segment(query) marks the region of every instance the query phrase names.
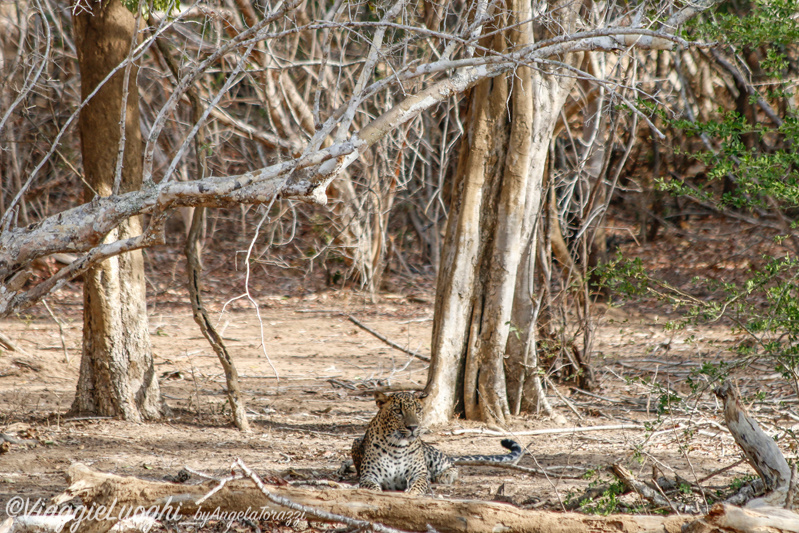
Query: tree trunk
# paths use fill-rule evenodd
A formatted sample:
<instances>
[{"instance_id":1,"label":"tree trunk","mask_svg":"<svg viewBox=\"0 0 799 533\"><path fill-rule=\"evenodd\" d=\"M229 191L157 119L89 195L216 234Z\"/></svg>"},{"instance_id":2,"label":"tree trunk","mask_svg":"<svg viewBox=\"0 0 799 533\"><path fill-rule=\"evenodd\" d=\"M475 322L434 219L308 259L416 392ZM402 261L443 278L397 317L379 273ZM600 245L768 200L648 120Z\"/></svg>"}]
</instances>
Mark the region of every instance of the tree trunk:
<instances>
[{"instance_id":1,"label":"tree trunk","mask_svg":"<svg viewBox=\"0 0 799 533\"><path fill-rule=\"evenodd\" d=\"M512 414L517 415L522 411L542 411L547 415L552 415L552 408L545 395L539 373L537 345L537 331L539 314L544 294L537 294L535 283L536 245L538 226L532 234L527 237L527 243L517 277L511 320L512 329L508 337L507 347L506 374L508 382L508 396Z\"/></svg>"},{"instance_id":2,"label":"tree trunk","mask_svg":"<svg viewBox=\"0 0 799 533\"><path fill-rule=\"evenodd\" d=\"M146 311L145 284L142 253L138 250L110 258L85 274L83 350L76 396L72 408L73 412L117 417L135 421L160 417L161 406L159 386L154 371ZM120 141L124 133L124 152L118 193L136 190L141 186L142 168L142 143L138 111L137 66L130 67L127 88L125 92L125 69L121 70L104 85L80 113L79 124L87 197L111 195L114 190L114 176ZM74 16L75 34L81 78L82 99L88 97L113 68L125 60L134 41L136 20L119 0L111 0L106 3L94 3ZM116 231L106 237L111 241L141 235L141 219L133 216ZM121 105L127 93L124 129L120 125Z\"/></svg>"},{"instance_id":3,"label":"tree trunk","mask_svg":"<svg viewBox=\"0 0 799 533\"><path fill-rule=\"evenodd\" d=\"M523 381L520 376L536 373L530 366L534 336L526 334L513 359L505 360L512 324L514 332L530 328L530 317L520 316L533 310L532 302L520 302L514 315L514 300L520 298L531 299L533 294L529 273L519 267L528 247L534 251L533 230L541 208L541 190L550 139L565 99L574 83L573 79L520 66L513 75L484 81L472 91L466 136L463 141L438 281L432 345L433 356L426 391L429 395L427 423L443 423L462 407L467 418L504 423L511 412L508 396L508 374L516 392ZM482 45L503 53L506 41L515 47L524 46L534 40L531 23L516 23L533 19L530 1L510 0L507 24L515 29ZM554 10L558 31L567 32L573 28L578 7L572 3L566 3ZM526 284L530 290L517 291L517 283ZM573 64L580 64L578 55L566 59Z\"/></svg>"},{"instance_id":4,"label":"tree trunk","mask_svg":"<svg viewBox=\"0 0 799 533\"><path fill-rule=\"evenodd\" d=\"M459 160L437 284L432 340L432 358L426 391L429 397L427 418L430 423L442 423L452 416L458 403L463 407L465 358L469 340L473 306L472 297L479 280L477 274L478 258L481 254L481 224L484 189L492 181L485 176L496 170L488 167L492 160L496 163L496 156L492 157L492 138L505 137L504 102L502 98L490 98L494 84L499 84L497 92L507 86L503 76L493 80L484 80L472 90L468 120L469 132L462 145Z\"/></svg>"}]
</instances>

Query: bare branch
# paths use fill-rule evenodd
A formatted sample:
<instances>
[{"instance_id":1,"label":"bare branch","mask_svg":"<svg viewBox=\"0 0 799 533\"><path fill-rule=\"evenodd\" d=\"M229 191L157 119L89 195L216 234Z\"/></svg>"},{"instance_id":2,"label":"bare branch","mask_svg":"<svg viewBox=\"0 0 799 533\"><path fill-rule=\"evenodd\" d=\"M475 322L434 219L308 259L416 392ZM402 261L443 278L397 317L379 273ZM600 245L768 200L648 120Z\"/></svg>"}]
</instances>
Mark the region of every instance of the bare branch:
<instances>
[{"instance_id":1,"label":"bare branch","mask_svg":"<svg viewBox=\"0 0 799 533\"><path fill-rule=\"evenodd\" d=\"M463 93L481 81L526 65L552 76L589 76L562 61L563 55L587 51L628 52L632 49L663 50L697 45L675 35L673 31L691 15L710 7L719 0L708 0L677 12L660 30L629 26L603 27L530 43L506 53L488 51L475 42L491 10L484 1L476 3L473 22L459 24L459 34L394 22L405 7L405 0L397 0L379 21L336 20L347 9L334 6L321 21L295 25L285 17L301 3L293 0L281 5L245 30L239 31L229 13L214 14L235 36L222 42L179 79L151 121L144 158L144 189L97 199L23 228L13 227L14 213L35 178L59 146L67 130L93 94L83 101L58 131L50 148L19 189L0 222L0 281L0 317L29 306L101 259L163 241L161 222L172 209L191 206L224 207L241 203L262 204L286 197L325 204L327 185L375 145L429 109ZM319 125L321 92L317 89L312 111L301 109L303 126L307 130L310 116L318 129L304 147L301 140L265 131L216 107L237 82L237 73L250 66L248 55L259 43L320 30L328 43L316 49L324 54L316 82L321 88L329 67L345 72L349 98L330 111L324 123ZM254 138L283 157L287 151L293 158L237 175L208 177L186 182L171 181L200 125L212 116L232 126L238 134ZM177 140L161 183L155 184L153 174L156 146L165 126L189 87L230 54L236 54L233 72L225 68L226 81L209 101L203 116L195 127ZM376 28L358 79L353 72L360 62L329 62L330 36L333 30L351 31ZM82 254L78 260L38 286L22 291L23 271L32 260L61 252ZM157 39L184 19L201 11L190 9L162 22L105 80L141 59ZM441 43L443 51L436 60L417 58L392 63L392 54L420 37ZM109 236L122 221L140 214L152 215L143 235L114 243ZM292 65L292 55L281 59L273 49L260 50L271 58L259 65L265 69ZM458 46L485 52L481 57L449 58ZM300 108L303 99L299 82L283 96ZM383 45L389 29L408 36L398 43ZM373 118L350 135L359 113ZM332 145L321 149L337 126L339 130ZM381 99L396 88L396 94L407 95L396 103L393 96ZM306 84L306 102L313 86ZM40 75L41 71L27 85L35 84ZM273 155L262 156L265 165ZM378 72L382 79L370 82ZM8 119L10 108L0 125ZM513 28L498 28L501 33Z\"/></svg>"}]
</instances>

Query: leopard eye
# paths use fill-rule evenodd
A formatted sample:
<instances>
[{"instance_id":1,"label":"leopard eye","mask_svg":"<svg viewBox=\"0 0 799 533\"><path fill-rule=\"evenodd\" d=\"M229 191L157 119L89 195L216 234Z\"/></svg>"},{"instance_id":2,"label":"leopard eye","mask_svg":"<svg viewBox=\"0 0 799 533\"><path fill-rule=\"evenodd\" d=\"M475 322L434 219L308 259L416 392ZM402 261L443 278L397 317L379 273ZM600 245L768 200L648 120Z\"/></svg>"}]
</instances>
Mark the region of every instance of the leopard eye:
<instances>
[{"instance_id":1,"label":"leopard eye","mask_svg":"<svg viewBox=\"0 0 799 533\"><path fill-rule=\"evenodd\" d=\"M402 408L400 407L395 407L393 410L394 413L398 415L402 415Z\"/></svg>"}]
</instances>

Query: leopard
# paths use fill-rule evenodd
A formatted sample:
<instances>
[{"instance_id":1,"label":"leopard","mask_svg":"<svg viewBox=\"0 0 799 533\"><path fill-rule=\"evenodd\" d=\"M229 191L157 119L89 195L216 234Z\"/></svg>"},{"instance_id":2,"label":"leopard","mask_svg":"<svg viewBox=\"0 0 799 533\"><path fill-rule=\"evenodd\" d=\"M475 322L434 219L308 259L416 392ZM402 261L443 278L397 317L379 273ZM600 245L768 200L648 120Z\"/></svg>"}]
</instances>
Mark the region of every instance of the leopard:
<instances>
[{"instance_id":1,"label":"leopard","mask_svg":"<svg viewBox=\"0 0 799 533\"><path fill-rule=\"evenodd\" d=\"M388 394L376 391L375 396L378 412L368 425L364 436L356 439L352 445L351 454L361 488L376 491L404 491L410 494L423 495L430 492L430 483L451 484L457 480L458 472L454 465L488 465L500 463L512 463L518 460L523 453L521 446L511 439L503 439L500 444L510 452L503 455L483 455L451 456L422 441L420 435L424 395L407 392Z\"/></svg>"}]
</instances>

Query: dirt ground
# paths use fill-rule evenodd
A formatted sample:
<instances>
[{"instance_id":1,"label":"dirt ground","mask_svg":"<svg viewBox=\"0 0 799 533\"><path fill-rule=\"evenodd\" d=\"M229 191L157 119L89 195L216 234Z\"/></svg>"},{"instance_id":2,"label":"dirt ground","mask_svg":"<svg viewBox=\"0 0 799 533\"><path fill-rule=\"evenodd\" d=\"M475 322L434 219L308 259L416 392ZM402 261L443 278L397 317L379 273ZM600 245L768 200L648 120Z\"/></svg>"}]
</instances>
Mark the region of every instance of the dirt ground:
<instances>
[{"instance_id":1,"label":"dirt ground","mask_svg":"<svg viewBox=\"0 0 799 533\"><path fill-rule=\"evenodd\" d=\"M337 474L354 438L362 434L375 409L372 394L374 387L419 388L425 384L426 364L390 347L346 319L350 314L396 342L427 354L432 321L432 295L383 294L375 304L350 291L327 291L304 297L267 297L260 300L260 322L254 308L244 299L233 301L222 314L222 300L209 305L238 364L253 426L252 434L241 434L229 424L220 365L193 322L188 305L153 305L149 313L157 373L172 415L159 422L137 424L105 419L71 419L64 416L72 401L79 365L81 321L76 300L59 302L55 309L63 324L64 345L56 322L47 313L0 321L0 329L31 357L7 351L0 355L0 432L38 440L37 445L13 445L0 458L0 514L11 497L50 498L66 488L65 470L76 461L98 470L159 480L186 467L221 476L237 456L258 471L291 479L327 479L355 484L354 476ZM602 389L592 397L563 385L549 395L557 415L552 418L526 413L504 428L528 449L519 465L547 468L548 476L503 469L463 466L458 484L434 487L435 493L446 497L505 500L524 507L556 509L591 485L610 478L604 467L619 461L644 480L655 474L697 482L716 470L739 461L739 451L724 427L718 405L709 393L689 397L685 379L699 363L724 357L726 329L664 332L661 317L644 312L606 309L598 327L593 355ZM755 367L740 377L743 395L752 394L770 383L772 394L751 406L762 415L768 432L794 427L796 399L779 380L769 380L766 366L760 380ZM457 419L446 427L430 428L424 439L449 453L503 453L498 436L455 432L485 428L482 424ZM709 494L753 473L747 465L739 465L700 484ZM657 413L664 397L689 399L671 412ZM636 428L578 432L571 429L635 423ZM641 503L626 495L616 511L630 510ZM551 435L525 436L523 432L547 428L560 430ZM560 396L567 398L580 415L579 419Z\"/></svg>"},{"instance_id":2,"label":"dirt ground","mask_svg":"<svg viewBox=\"0 0 799 533\"><path fill-rule=\"evenodd\" d=\"M0 432L37 442L11 445L0 456L0 523L12 498L50 498L66 489L65 471L77 461L97 470L158 480L177 474L183 467L223 476L237 456L258 472L294 481L329 480L355 485L354 474L338 474L353 439L361 435L375 411L374 388L419 389L425 384L427 364L393 348L348 320L351 315L398 344L429 355L433 308L433 278L429 273L405 278L395 275L374 302L359 292L326 288L322 274L304 278L282 269L254 271L250 286L259 311L245 298L232 299L244 276L231 259L245 243L209 238L205 261L206 304L236 361L254 431L243 435L230 425L221 366L193 320L186 298L181 263L165 248L147 251L148 308L156 371L171 414L162 421L136 424L107 419L68 418L78 375L81 340L81 284L74 282L48 300L50 311L40 304L25 314L0 321L0 330L24 352L0 351ZM654 513L634 495L601 494L611 479L607 466L621 462L643 481L662 476L678 483L664 492L674 502L696 503L701 496L711 501L729 494L731 485L754 476L725 427L719 404L697 371L703 364L734 360L732 345L739 340L724 323L668 331L663 324L676 316L642 299L633 305L596 304L595 339L590 351L600 389L590 394L563 383L546 384L555 415L523 414L501 429L459 419L443 427L430 427L423 438L449 454L504 453L497 435L478 432L482 429L506 431L527 449L519 465L546 470L546 475L509 469L463 466L458 484L433 487L437 496L506 501L522 507L559 510L591 487L601 488L585 510ZM756 230L726 235L717 223L713 233L690 240L676 232L634 251L646 266L679 287L696 275L709 275L722 279L740 273L753 254L753 239L764 239ZM749 408L770 435L775 435L789 460L796 460L797 395L766 361L760 361L734 373ZM529 435L529 431L551 429L549 434ZM698 394L691 391L690 380L700 385ZM584 431L602 425L613 429ZM678 249L681 262L671 260Z\"/></svg>"}]
</instances>

